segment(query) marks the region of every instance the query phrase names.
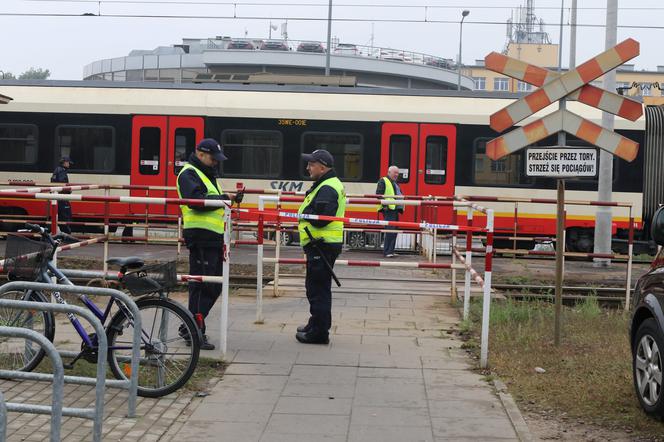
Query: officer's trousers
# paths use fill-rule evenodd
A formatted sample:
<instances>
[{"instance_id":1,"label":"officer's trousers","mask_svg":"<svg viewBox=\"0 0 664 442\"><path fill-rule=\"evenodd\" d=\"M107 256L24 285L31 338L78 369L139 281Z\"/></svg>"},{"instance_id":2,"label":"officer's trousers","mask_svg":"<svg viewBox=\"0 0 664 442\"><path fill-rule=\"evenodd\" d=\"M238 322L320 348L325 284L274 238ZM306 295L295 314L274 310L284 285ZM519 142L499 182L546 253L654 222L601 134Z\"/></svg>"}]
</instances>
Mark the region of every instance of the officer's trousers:
<instances>
[{"instance_id":1,"label":"officer's trousers","mask_svg":"<svg viewBox=\"0 0 664 442\"><path fill-rule=\"evenodd\" d=\"M331 326L331 316L332 296L331 291L332 277L331 273L321 258L321 255L316 248L309 244L303 248L307 258L305 284L307 297L310 304L310 317L309 322L310 328L310 332L316 336L327 337ZM321 243L320 248L330 265L333 267L336 260L341 252L342 244L329 244Z\"/></svg>"},{"instance_id":2,"label":"officer's trousers","mask_svg":"<svg viewBox=\"0 0 664 442\"><path fill-rule=\"evenodd\" d=\"M189 251L189 259L190 275L222 276L223 272L223 242L218 246L213 247L201 245L196 243L188 245ZM220 294L222 289L222 284L218 283L203 283L195 281L189 281L189 302L188 306L190 311L194 316L197 321L203 333L205 333L205 319L211 310Z\"/></svg>"}]
</instances>

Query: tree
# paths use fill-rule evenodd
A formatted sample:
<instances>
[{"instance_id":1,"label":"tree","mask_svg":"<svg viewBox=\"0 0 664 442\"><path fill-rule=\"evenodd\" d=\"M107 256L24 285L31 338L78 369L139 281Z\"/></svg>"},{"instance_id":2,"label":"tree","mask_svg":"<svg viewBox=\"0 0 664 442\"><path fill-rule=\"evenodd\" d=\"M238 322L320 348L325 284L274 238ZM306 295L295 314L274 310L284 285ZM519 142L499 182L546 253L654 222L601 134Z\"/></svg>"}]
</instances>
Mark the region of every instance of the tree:
<instances>
[{"instance_id":1,"label":"tree","mask_svg":"<svg viewBox=\"0 0 664 442\"><path fill-rule=\"evenodd\" d=\"M13 73L6 71L4 71L0 70L0 79L6 79L11 80L16 78Z\"/></svg>"},{"instance_id":2,"label":"tree","mask_svg":"<svg viewBox=\"0 0 664 442\"><path fill-rule=\"evenodd\" d=\"M21 74L20 73L19 80L41 80L46 79L51 76L50 70L46 69L32 67Z\"/></svg>"}]
</instances>

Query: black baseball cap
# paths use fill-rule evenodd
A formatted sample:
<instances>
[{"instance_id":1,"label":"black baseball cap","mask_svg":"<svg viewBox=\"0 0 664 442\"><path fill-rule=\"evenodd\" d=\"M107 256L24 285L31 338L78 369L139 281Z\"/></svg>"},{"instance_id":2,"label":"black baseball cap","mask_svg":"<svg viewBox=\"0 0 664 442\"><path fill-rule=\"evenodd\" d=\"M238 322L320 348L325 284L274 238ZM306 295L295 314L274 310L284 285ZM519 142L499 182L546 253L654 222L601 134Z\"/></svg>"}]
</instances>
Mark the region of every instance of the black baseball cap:
<instances>
[{"instance_id":1,"label":"black baseball cap","mask_svg":"<svg viewBox=\"0 0 664 442\"><path fill-rule=\"evenodd\" d=\"M68 162L72 165L74 164L74 163L69 156L65 155L66 156L62 156L60 160L61 163Z\"/></svg>"},{"instance_id":2,"label":"black baseball cap","mask_svg":"<svg viewBox=\"0 0 664 442\"><path fill-rule=\"evenodd\" d=\"M200 141L195 148L203 152L210 153L215 160L220 161L224 161L228 158L223 154L222 149L218 142L214 139L210 138L207 138Z\"/></svg>"},{"instance_id":3,"label":"black baseball cap","mask_svg":"<svg viewBox=\"0 0 664 442\"><path fill-rule=\"evenodd\" d=\"M302 160L309 162L317 162L322 164L327 167L334 167L334 159L332 155L327 151L322 149L314 150L311 154L302 154Z\"/></svg>"}]
</instances>

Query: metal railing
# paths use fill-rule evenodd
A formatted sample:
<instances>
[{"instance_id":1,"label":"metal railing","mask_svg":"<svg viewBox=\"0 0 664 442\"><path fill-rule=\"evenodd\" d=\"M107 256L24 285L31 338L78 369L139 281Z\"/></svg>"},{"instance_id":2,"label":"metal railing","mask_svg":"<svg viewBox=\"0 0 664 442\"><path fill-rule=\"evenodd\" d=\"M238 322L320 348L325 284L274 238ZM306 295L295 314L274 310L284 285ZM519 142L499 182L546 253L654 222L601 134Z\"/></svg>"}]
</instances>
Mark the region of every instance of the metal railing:
<instances>
[{"instance_id":1,"label":"metal railing","mask_svg":"<svg viewBox=\"0 0 664 442\"><path fill-rule=\"evenodd\" d=\"M106 350L104 354L103 364L97 366L98 376L101 371L102 377L105 381L104 385L108 387L128 389L128 417L135 417L137 396L139 365L140 361L141 327L141 319L140 312L135 302L126 294L118 290L106 288L88 287L30 282L15 281L0 286L0 295L15 290L56 291L70 293L76 295L88 295L109 296L119 300L129 309L134 318L134 331L132 341L132 354L130 363L131 371L129 380L105 380ZM51 304L21 301L27 303L29 309L44 309L57 312L67 312L69 308L75 309L74 313L79 314L95 325L89 318L92 317L99 322L91 311L76 306L56 304ZM74 376L66 376L67 382L82 385L96 385L94 379ZM46 380L39 374L21 372L21 379ZM79 352L63 351L58 354L68 357L76 357ZM100 330L95 330L98 337L102 336L105 343L106 335L102 326ZM0 299L0 307L5 302L10 301ZM98 342L101 347L102 338L100 337ZM103 393L101 399L103 403Z\"/></svg>"}]
</instances>

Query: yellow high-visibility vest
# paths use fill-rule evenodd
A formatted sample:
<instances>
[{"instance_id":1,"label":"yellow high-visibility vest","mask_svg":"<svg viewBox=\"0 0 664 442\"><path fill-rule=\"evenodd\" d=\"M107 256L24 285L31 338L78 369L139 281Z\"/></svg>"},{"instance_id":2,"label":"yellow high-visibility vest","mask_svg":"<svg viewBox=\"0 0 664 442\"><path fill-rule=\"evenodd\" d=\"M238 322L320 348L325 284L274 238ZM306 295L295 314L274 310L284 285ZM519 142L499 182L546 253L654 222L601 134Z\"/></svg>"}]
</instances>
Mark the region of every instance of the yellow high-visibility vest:
<instances>
[{"instance_id":1,"label":"yellow high-visibility vest","mask_svg":"<svg viewBox=\"0 0 664 442\"><path fill-rule=\"evenodd\" d=\"M224 234L225 227L224 216L225 211L224 207L220 207L214 210L208 211L203 211L192 209L186 205L180 206L183 217L184 229L194 228L198 228L212 231L219 234ZM221 189L216 187L203 172L187 162L178 175L177 191L180 198L182 198L179 182L179 176L187 170L191 169L195 171L205 186L207 190L206 196L221 195Z\"/></svg>"},{"instance_id":2,"label":"yellow high-visibility vest","mask_svg":"<svg viewBox=\"0 0 664 442\"><path fill-rule=\"evenodd\" d=\"M314 239L321 239L327 243L343 243L343 221L333 221L322 227L313 226L308 220L300 219L298 223L298 229L300 237L300 243L303 247L308 244L310 240L304 229L307 226ZM338 207L334 217L344 217L345 213L346 199L345 191L342 183L336 176L325 180L310 193L305 198L298 211L298 214L302 214L305 208L308 207L320 189L324 186L328 186L334 189L338 195Z\"/></svg>"},{"instance_id":3,"label":"yellow high-visibility vest","mask_svg":"<svg viewBox=\"0 0 664 442\"><path fill-rule=\"evenodd\" d=\"M396 195L394 187L391 180L387 177L382 177L383 182L384 180L385 186L384 199L394 199L395 194ZM386 207L392 210L396 210L396 204L391 204ZM378 205L377 210L379 211L386 206L383 205Z\"/></svg>"}]
</instances>

